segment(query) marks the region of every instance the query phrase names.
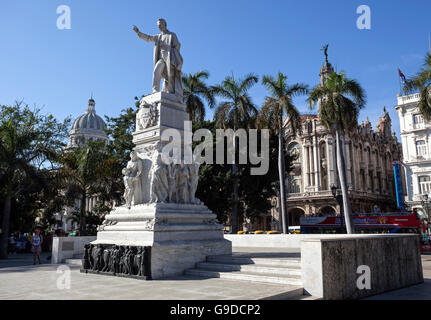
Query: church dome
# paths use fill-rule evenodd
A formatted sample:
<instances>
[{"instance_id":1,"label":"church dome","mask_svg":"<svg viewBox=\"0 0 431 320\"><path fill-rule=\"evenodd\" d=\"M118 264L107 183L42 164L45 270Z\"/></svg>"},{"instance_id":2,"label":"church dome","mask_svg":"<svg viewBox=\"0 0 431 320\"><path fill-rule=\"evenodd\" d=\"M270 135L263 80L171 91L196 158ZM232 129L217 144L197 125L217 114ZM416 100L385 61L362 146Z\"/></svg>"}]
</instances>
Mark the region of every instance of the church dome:
<instances>
[{"instance_id":1,"label":"church dome","mask_svg":"<svg viewBox=\"0 0 431 320\"><path fill-rule=\"evenodd\" d=\"M101 117L96 114L95 107L95 102L92 98L88 102L88 107L86 113L78 117L74 122L72 128L72 130L79 130L86 129L99 130L103 131L107 128L106 127L105 123Z\"/></svg>"},{"instance_id":2,"label":"church dome","mask_svg":"<svg viewBox=\"0 0 431 320\"><path fill-rule=\"evenodd\" d=\"M78 117L73 123L69 136L69 147L80 145L88 141L101 140L107 140L108 138L105 132L106 126L105 122L101 117L96 114L95 106L95 102L92 98L88 100L88 105L86 113Z\"/></svg>"}]
</instances>

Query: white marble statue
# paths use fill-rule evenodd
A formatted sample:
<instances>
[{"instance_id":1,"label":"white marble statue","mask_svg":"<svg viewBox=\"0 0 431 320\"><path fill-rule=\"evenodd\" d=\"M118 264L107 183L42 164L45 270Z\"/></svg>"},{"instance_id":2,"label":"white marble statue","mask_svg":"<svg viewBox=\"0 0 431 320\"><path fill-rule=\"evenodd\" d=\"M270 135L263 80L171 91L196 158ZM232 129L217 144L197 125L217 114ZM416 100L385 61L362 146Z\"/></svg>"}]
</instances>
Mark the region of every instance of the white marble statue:
<instances>
[{"instance_id":1,"label":"white marble statue","mask_svg":"<svg viewBox=\"0 0 431 320\"><path fill-rule=\"evenodd\" d=\"M173 163L171 163L168 167L168 200L171 204L172 203L176 201L176 192L177 188L176 177L176 165Z\"/></svg>"},{"instance_id":2,"label":"white marble statue","mask_svg":"<svg viewBox=\"0 0 431 320\"><path fill-rule=\"evenodd\" d=\"M176 95L181 104L183 100L183 92L181 71L183 63L183 59L180 53L180 43L175 33L171 32L167 29L167 22L163 19L159 19L157 23L161 33L153 36L142 33L135 25L133 29L141 39L143 39L148 42L154 42L154 62L153 83L152 87L153 93L160 92L160 82L162 78L164 79L163 92L167 92Z\"/></svg>"},{"instance_id":3,"label":"white marble statue","mask_svg":"<svg viewBox=\"0 0 431 320\"><path fill-rule=\"evenodd\" d=\"M168 174L167 165L163 163L160 152L158 154L155 162L153 165L151 176L152 176L151 183L151 202L166 202L168 195L169 188L168 185Z\"/></svg>"},{"instance_id":4,"label":"white marble statue","mask_svg":"<svg viewBox=\"0 0 431 320\"><path fill-rule=\"evenodd\" d=\"M176 187L176 201L179 203L188 203L190 202L189 195L189 172L188 168L183 164L185 163L180 163L177 168L176 173L177 186Z\"/></svg>"},{"instance_id":5,"label":"white marble statue","mask_svg":"<svg viewBox=\"0 0 431 320\"><path fill-rule=\"evenodd\" d=\"M189 179L190 195L189 193L190 198L190 202L196 204L200 204L200 200L195 197L196 192L199 180L199 173L200 163L194 160L192 164L188 165L189 167Z\"/></svg>"},{"instance_id":6,"label":"white marble statue","mask_svg":"<svg viewBox=\"0 0 431 320\"><path fill-rule=\"evenodd\" d=\"M141 160L138 157L136 151L132 151L130 154L130 160L127 165L122 171L124 177L123 179L125 187L124 197L126 201L126 205L129 209L133 205L141 202L142 187L141 178L143 168Z\"/></svg>"}]
</instances>

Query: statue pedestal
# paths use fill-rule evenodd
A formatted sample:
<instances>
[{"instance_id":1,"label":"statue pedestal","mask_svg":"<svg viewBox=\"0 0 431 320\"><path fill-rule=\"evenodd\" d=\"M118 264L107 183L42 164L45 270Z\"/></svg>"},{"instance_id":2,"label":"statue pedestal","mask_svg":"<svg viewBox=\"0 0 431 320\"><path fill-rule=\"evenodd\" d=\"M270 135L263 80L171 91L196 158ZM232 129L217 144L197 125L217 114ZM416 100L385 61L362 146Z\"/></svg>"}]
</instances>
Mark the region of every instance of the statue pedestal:
<instances>
[{"instance_id":1,"label":"statue pedestal","mask_svg":"<svg viewBox=\"0 0 431 320\"><path fill-rule=\"evenodd\" d=\"M206 206L202 205L167 203L153 203L133 206L129 209L125 207L118 207L105 217L105 221L97 235L97 240L91 243L95 245L99 244L107 246L114 245L128 247L151 247L150 267L152 279L159 279L163 277L182 274L186 269L193 268L197 262L203 262L208 255L230 254L232 251L231 242L224 239L223 226L217 222L216 217Z\"/></svg>"},{"instance_id":2,"label":"statue pedestal","mask_svg":"<svg viewBox=\"0 0 431 320\"><path fill-rule=\"evenodd\" d=\"M134 277L145 279L155 279L182 274L186 269L194 268L196 263L205 261L207 255L232 254L231 242L224 239L223 226L219 224L214 213L193 196L197 186L199 163L188 163L182 158L179 164L166 164L161 162L162 134L165 129L175 129L179 131L179 135L184 136L184 124L189 118L184 105L179 103L176 97L168 93L160 92L142 98L136 121L136 130L133 134L133 141L136 146L132 157L124 171L126 190L125 196L131 206L116 207L105 219L98 232L97 239L86 248L82 272L87 272ZM184 152L184 142L179 142L177 146Z\"/></svg>"},{"instance_id":3,"label":"statue pedestal","mask_svg":"<svg viewBox=\"0 0 431 320\"><path fill-rule=\"evenodd\" d=\"M164 130L169 129L175 129L179 131L182 136L184 132L184 121L190 121L185 105L178 102L175 95L163 92L158 92L144 97L140 100L140 109L137 115L136 124L136 130L133 134L133 143L136 145L135 150L139 152L143 151L145 147L161 140L161 136ZM150 107L154 107L154 112L150 112Z\"/></svg>"}]
</instances>

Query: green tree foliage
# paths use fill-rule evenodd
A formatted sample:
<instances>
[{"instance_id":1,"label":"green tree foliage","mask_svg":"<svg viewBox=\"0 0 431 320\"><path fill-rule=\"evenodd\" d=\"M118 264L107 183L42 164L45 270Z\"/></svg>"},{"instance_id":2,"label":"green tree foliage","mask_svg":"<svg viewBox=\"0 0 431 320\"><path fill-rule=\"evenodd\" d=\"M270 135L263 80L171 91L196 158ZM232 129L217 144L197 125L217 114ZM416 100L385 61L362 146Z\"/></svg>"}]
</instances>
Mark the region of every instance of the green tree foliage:
<instances>
[{"instance_id":1,"label":"green tree foliage","mask_svg":"<svg viewBox=\"0 0 431 320\"><path fill-rule=\"evenodd\" d=\"M95 212L88 213L86 210L86 200L95 197L99 197L99 201L105 205L99 205L99 219L102 219L104 214L111 210L115 200L119 200L121 192L121 160L114 156L111 149L107 148L105 142L100 141L89 141L88 144L65 150L59 160L62 165L60 172L63 179L65 201L69 206L74 207L76 200L79 200L79 217L80 235L87 235L88 231L87 229L88 225L92 225L88 219L91 219ZM100 206L106 209L100 211Z\"/></svg>"},{"instance_id":2,"label":"green tree foliage","mask_svg":"<svg viewBox=\"0 0 431 320\"><path fill-rule=\"evenodd\" d=\"M281 215L283 223L283 233L288 234L288 217L286 207L286 193L285 188L286 174L285 165L284 126L286 125L291 129L294 134L300 125L300 115L293 103L292 98L299 95L308 93L308 85L297 83L291 86L286 83L287 76L279 71L277 78L270 76L263 76L262 83L267 89L272 96L266 98L258 120L261 126L274 130L278 136L278 159L280 196L281 198ZM286 123L284 123L284 114L286 117Z\"/></svg>"},{"instance_id":3,"label":"green tree foliage","mask_svg":"<svg viewBox=\"0 0 431 320\"><path fill-rule=\"evenodd\" d=\"M345 158L343 150L344 134L352 128L357 126L357 118L360 110L365 106L366 100L366 95L359 83L346 77L344 72L337 73L333 71L325 81L323 85L319 84L310 92L308 99L310 108L314 108L319 102L319 117L323 125L334 133L336 137L337 161L337 165L343 198L343 205L346 223L347 233L353 233L354 231L351 225L351 208L347 190L347 184Z\"/></svg>"},{"instance_id":4,"label":"green tree foliage","mask_svg":"<svg viewBox=\"0 0 431 320\"><path fill-rule=\"evenodd\" d=\"M210 73L206 71L200 71L194 74L187 74L183 75L182 79L184 90L183 96L184 98L184 102L186 106L186 110L189 114L190 118L193 123L202 122L204 121L206 112L205 111L205 106L203 100L205 100L210 108L214 107L215 101L213 93L211 89L205 84L204 80L208 79Z\"/></svg>"},{"instance_id":5,"label":"green tree foliage","mask_svg":"<svg viewBox=\"0 0 431 320\"><path fill-rule=\"evenodd\" d=\"M238 183L238 221L244 221L245 216L253 221L269 211L271 207L271 198L277 194L277 185L273 183L278 177L277 164L278 147L277 135L270 134L270 155L269 171L266 175L258 176L250 174L251 163L238 165L238 172L236 176ZM203 129L207 129L213 134L213 164L202 164L199 171L200 178L196 196L208 206L217 216L220 222L224 224L232 223L231 212L232 214L233 188L234 178L232 174L231 166L226 164L222 165L215 163L216 149L215 139L217 126L215 121L204 121L193 126L193 130ZM291 169L292 159L286 157L286 168ZM225 155L227 151L227 147L225 143ZM194 142L195 146L201 142ZM260 143L257 148L260 150ZM257 140L260 141L260 135Z\"/></svg>"},{"instance_id":6,"label":"green tree foliage","mask_svg":"<svg viewBox=\"0 0 431 320\"><path fill-rule=\"evenodd\" d=\"M407 81L404 88L406 92L412 92L418 90L421 96L418 107L424 118L429 121L431 120L431 53L427 53L425 57L425 61L423 66L419 72L413 77Z\"/></svg>"},{"instance_id":7,"label":"green tree foliage","mask_svg":"<svg viewBox=\"0 0 431 320\"><path fill-rule=\"evenodd\" d=\"M218 128L230 128L235 131L239 128L249 128L254 127L258 113L257 109L249 95L248 91L252 86L258 82L258 77L252 73L247 75L243 78L237 79L232 75L225 78L221 84L211 88L212 92L217 96L223 99L216 108L215 115L216 124ZM238 173L238 164L232 164L233 186L232 217L232 232L237 234L238 228L238 186L239 181L237 177ZM235 144L235 154L237 154L237 144Z\"/></svg>"},{"instance_id":8,"label":"green tree foliage","mask_svg":"<svg viewBox=\"0 0 431 320\"><path fill-rule=\"evenodd\" d=\"M120 160L122 167L126 166L129 159L130 153L134 147L132 134L136 128L136 115L139 109L139 99L135 97L136 102L135 107L130 107L122 110L118 117L105 117L107 125L106 131L111 140L108 146L108 148L115 157Z\"/></svg>"},{"instance_id":9,"label":"green tree foliage","mask_svg":"<svg viewBox=\"0 0 431 320\"><path fill-rule=\"evenodd\" d=\"M22 103L17 103L12 106L1 106L0 111L0 181L2 181L0 188L3 200L2 217L2 233L0 243L0 258L7 258L8 238L11 220L19 223L19 218L23 218L29 225L29 220L23 216L34 217L39 205L38 195L46 185L49 170L55 170L55 160L64 145L70 118L60 123L51 115L43 115L38 108L32 109Z\"/></svg>"}]
</instances>

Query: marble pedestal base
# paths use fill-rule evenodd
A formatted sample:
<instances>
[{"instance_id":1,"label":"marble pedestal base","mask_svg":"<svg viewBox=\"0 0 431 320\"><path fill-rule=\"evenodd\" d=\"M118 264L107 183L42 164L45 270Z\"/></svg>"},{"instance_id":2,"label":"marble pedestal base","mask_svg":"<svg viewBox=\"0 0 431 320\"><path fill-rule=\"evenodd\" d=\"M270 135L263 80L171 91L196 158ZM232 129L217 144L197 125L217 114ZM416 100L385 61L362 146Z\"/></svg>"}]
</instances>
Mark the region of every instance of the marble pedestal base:
<instances>
[{"instance_id":1,"label":"marble pedestal base","mask_svg":"<svg viewBox=\"0 0 431 320\"><path fill-rule=\"evenodd\" d=\"M231 242L224 239L223 227L216 219L216 215L203 205L167 203L155 203L133 206L129 209L125 207L118 207L105 217L105 221L97 235L97 240L93 241L91 245L111 246L109 245L140 247L151 247L151 278L156 279L183 274L186 269L194 268L196 263L205 261L207 255L232 254Z\"/></svg>"}]
</instances>

